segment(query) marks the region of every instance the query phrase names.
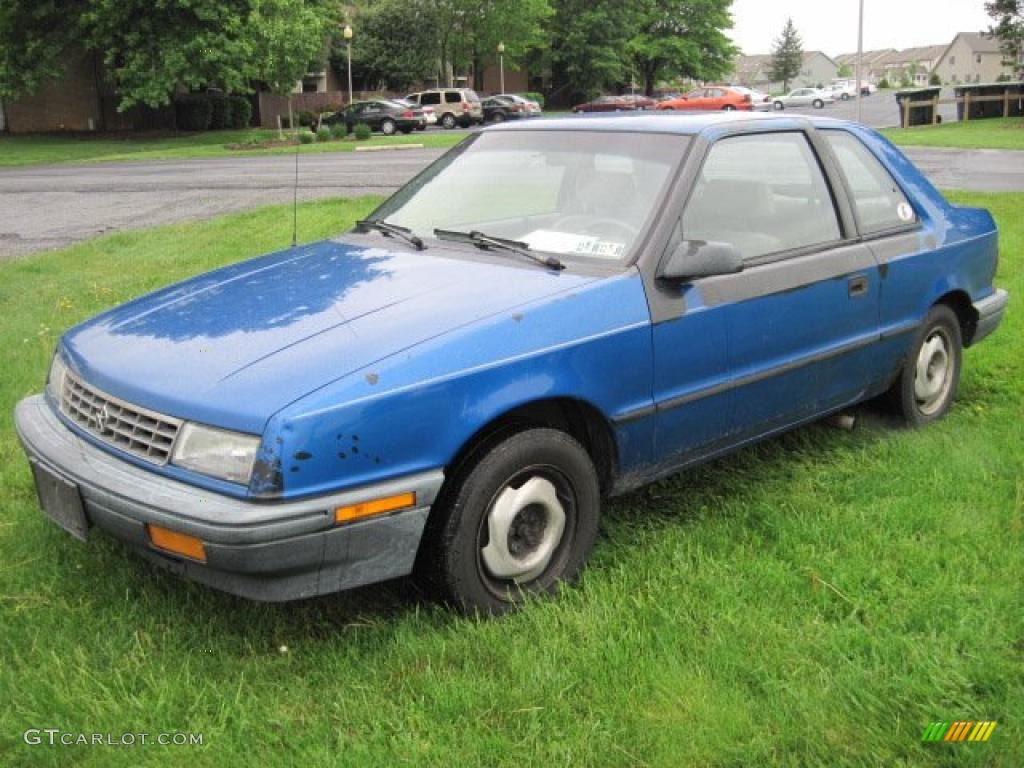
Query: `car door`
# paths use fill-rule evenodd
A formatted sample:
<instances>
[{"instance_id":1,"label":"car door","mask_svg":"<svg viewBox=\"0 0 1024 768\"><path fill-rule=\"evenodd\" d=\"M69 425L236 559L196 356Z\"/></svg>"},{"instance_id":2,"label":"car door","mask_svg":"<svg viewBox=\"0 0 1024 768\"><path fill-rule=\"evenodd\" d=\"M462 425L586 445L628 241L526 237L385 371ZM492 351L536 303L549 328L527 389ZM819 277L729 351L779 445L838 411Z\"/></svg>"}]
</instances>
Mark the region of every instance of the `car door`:
<instances>
[{"instance_id":1,"label":"car door","mask_svg":"<svg viewBox=\"0 0 1024 768\"><path fill-rule=\"evenodd\" d=\"M660 455L712 452L796 423L861 398L872 378L865 366L878 335L878 276L870 248L845 235L851 222L847 209L839 209L809 133L798 131L748 132L719 139L708 150L680 219L679 235L682 240L729 243L739 250L745 264L742 272L699 279L680 288L684 311L678 318L655 324L655 398L658 405L656 452Z\"/></svg>"}]
</instances>

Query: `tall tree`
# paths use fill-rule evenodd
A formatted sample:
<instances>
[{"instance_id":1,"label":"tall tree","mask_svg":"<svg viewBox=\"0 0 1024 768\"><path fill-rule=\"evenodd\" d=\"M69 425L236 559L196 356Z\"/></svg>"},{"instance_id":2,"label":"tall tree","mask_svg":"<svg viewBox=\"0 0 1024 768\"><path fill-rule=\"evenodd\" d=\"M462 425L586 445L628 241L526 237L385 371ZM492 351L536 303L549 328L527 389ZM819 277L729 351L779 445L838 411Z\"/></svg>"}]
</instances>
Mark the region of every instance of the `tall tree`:
<instances>
[{"instance_id":1,"label":"tall tree","mask_svg":"<svg viewBox=\"0 0 1024 768\"><path fill-rule=\"evenodd\" d=\"M643 0L639 4L638 27L636 35L630 40L629 50L647 95L651 96L658 80L673 77L680 77L704 80L719 78L731 68L733 59L738 51L723 31L732 27L732 19L729 10L733 0Z\"/></svg>"},{"instance_id":2,"label":"tall tree","mask_svg":"<svg viewBox=\"0 0 1024 768\"><path fill-rule=\"evenodd\" d=\"M372 90L381 88L403 90L413 83L437 76L436 42L438 35L437 19L428 0L377 0L358 9L353 20L354 32L352 52L353 77ZM344 74L347 65L346 42L342 39L336 39L331 59L336 70Z\"/></svg>"},{"instance_id":3,"label":"tall tree","mask_svg":"<svg viewBox=\"0 0 1024 768\"><path fill-rule=\"evenodd\" d=\"M639 17L635 3L627 3L620 0L554 0L553 5L555 12L549 25L548 35L550 42L549 59L554 89L552 95L556 101L564 102L570 98L591 97L610 85L620 83L629 77L630 62L623 54L638 28Z\"/></svg>"},{"instance_id":4,"label":"tall tree","mask_svg":"<svg viewBox=\"0 0 1024 768\"><path fill-rule=\"evenodd\" d=\"M795 78L801 70L803 54L802 41L791 18L788 18L779 38L774 41L772 52L772 59L770 69L770 76L773 81L782 81L784 90L789 90L789 81Z\"/></svg>"},{"instance_id":5,"label":"tall tree","mask_svg":"<svg viewBox=\"0 0 1024 768\"><path fill-rule=\"evenodd\" d=\"M63 58L74 45L99 51L120 95L119 110L141 103L156 107L167 103L177 88L247 90L252 79L274 83L295 82L323 52L323 36L336 0L87 0L26 2L19 0L0 0L0 95L11 96L32 91L44 80L61 74Z\"/></svg>"},{"instance_id":6,"label":"tall tree","mask_svg":"<svg viewBox=\"0 0 1024 768\"><path fill-rule=\"evenodd\" d=\"M1024 78L1024 10L1024 0L994 0L985 3L985 11L995 23L989 27L989 34L999 39L1005 63L1013 67L1018 77Z\"/></svg>"}]
</instances>

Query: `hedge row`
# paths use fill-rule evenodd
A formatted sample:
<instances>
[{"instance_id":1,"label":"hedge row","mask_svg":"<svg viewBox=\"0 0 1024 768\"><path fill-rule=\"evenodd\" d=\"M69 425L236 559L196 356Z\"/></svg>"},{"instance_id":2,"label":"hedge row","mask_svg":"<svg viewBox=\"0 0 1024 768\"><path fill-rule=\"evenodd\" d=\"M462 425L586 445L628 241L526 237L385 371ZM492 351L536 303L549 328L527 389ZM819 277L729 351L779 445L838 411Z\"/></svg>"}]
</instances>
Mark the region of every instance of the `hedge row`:
<instances>
[{"instance_id":1,"label":"hedge row","mask_svg":"<svg viewBox=\"0 0 1024 768\"><path fill-rule=\"evenodd\" d=\"M249 127L252 116L252 105L247 97L235 94L209 93L194 93L178 96L175 100L176 125L179 130L192 131L202 131L211 129L244 128Z\"/></svg>"}]
</instances>

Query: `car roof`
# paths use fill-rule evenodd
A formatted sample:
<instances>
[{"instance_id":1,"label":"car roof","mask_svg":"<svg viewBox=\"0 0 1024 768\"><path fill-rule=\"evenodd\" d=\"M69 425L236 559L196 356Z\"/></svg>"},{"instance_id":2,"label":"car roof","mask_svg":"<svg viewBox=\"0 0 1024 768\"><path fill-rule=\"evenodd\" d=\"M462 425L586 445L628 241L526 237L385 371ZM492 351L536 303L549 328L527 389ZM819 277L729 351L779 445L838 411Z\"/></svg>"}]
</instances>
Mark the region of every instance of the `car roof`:
<instances>
[{"instance_id":1,"label":"car roof","mask_svg":"<svg viewBox=\"0 0 1024 768\"><path fill-rule=\"evenodd\" d=\"M803 127L808 123L820 127L845 125L848 121L813 116L777 115L771 113L724 111L692 112L683 114L668 111L637 115L627 114L607 115L581 115L569 117L536 118L527 122L506 123L486 129L488 131L517 131L552 130L612 132L661 133L696 135L706 130L744 123L755 123L777 127L780 131Z\"/></svg>"}]
</instances>

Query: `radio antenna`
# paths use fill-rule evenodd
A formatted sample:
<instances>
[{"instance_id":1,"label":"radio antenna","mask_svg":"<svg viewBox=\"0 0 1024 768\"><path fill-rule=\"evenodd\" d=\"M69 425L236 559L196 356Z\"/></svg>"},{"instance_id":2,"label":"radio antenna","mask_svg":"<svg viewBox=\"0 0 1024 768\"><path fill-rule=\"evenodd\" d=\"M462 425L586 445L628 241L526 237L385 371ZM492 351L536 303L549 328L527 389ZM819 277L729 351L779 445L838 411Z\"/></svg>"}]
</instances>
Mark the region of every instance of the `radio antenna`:
<instances>
[{"instance_id":1,"label":"radio antenna","mask_svg":"<svg viewBox=\"0 0 1024 768\"><path fill-rule=\"evenodd\" d=\"M299 151L301 144L299 140L298 131L293 128L296 145L295 154L295 168L293 194L293 221L292 244L293 248L297 246L297 196L299 180Z\"/></svg>"}]
</instances>

